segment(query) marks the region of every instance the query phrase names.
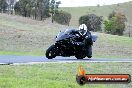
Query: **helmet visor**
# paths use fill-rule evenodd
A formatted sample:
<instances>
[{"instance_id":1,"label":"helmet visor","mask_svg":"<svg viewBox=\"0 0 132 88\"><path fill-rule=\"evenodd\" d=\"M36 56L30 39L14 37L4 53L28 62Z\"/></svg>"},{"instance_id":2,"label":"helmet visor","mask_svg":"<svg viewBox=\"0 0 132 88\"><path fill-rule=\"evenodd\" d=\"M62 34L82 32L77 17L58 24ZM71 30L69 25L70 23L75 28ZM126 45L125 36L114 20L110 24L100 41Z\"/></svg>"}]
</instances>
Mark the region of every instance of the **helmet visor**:
<instances>
[{"instance_id":1,"label":"helmet visor","mask_svg":"<svg viewBox=\"0 0 132 88\"><path fill-rule=\"evenodd\" d=\"M83 29L79 29L81 30L79 31L81 35L83 35L87 32Z\"/></svg>"}]
</instances>

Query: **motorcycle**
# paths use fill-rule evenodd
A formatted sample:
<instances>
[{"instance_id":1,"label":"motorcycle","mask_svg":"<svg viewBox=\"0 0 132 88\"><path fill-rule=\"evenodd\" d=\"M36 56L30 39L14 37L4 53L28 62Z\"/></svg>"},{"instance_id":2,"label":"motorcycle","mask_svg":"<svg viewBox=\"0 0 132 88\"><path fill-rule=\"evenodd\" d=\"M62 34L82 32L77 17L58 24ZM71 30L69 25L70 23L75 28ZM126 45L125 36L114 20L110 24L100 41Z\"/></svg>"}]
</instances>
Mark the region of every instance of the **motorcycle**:
<instances>
[{"instance_id":1,"label":"motorcycle","mask_svg":"<svg viewBox=\"0 0 132 88\"><path fill-rule=\"evenodd\" d=\"M67 57L74 56L78 59L82 59L86 57L86 55L89 59L90 57L87 56L87 52L88 52L86 47L84 46L86 45L75 45L73 44L74 42L73 43L74 39L78 36L76 35L72 35L70 34L72 30L65 30L65 31L58 33L58 34L55 39L55 44L51 45L46 51L46 56L48 59L52 59L56 57L56 56L60 56ZM97 39L97 36L96 35L92 35L92 40L94 43ZM84 44L86 43L85 41Z\"/></svg>"}]
</instances>

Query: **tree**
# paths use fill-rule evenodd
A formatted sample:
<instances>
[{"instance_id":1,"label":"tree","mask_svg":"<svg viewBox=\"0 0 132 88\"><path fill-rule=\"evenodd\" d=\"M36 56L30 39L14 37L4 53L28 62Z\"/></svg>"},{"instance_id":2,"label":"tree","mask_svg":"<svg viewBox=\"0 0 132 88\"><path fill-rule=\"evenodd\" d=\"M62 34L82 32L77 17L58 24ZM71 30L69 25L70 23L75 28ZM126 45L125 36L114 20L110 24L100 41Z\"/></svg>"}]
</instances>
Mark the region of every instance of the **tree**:
<instances>
[{"instance_id":1,"label":"tree","mask_svg":"<svg viewBox=\"0 0 132 88\"><path fill-rule=\"evenodd\" d=\"M58 12L58 8L61 3L60 1L56 2L55 0L51 0L50 5L50 11L52 19L52 24L54 22L54 18L53 18L56 12L57 13Z\"/></svg>"},{"instance_id":2,"label":"tree","mask_svg":"<svg viewBox=\"0 0 132 88\"><path fill-rule=\"evenodd\" d=\"M41 21L43 18L49 17L49 0L40 0L39 3L38 10L40 18Z\"/></svg>"},{"instance_id":3,"label":"tree","mask_svg":"<svg viewBox=\"0 0 132 88\"><path fill-rule=\"evenodd\" d=\"M16 13L18 13L18 14L23 16L26 17L31 17L34 16L32 17L39 20L43 20L43 19L50 16L49 13L49 0L20 0L15 4L15 8L14 8Z\"/></svg>"},{"instance_id":4,"label":"tree","mask_svg":"<svg viewBox=\"0 0 132 88\"><path fill-rule=\"evenodd\" d=\"M15 9L16 7L15 12L18 11L18 13L21 13L19 14L25 17L27 17L27 13L28 13L27 7L30 1L28 0L20 0L16 3L15 7ZM16 6L17 4L17 8Z\"/></svg>"},{"instance_id":5,"label":"tree","mask_svg":"<svg viewBox=\"0 0 132 88\"><path fill-rule=\"evenodd\" d=\"M5 13L6 11L6 9L8 5L6 1L7 0L0 0L0 12Z\"/></svg>"},{"instance_id":6,"label":"tree","mask_svg":"<svg viewBox=\"0 0 132 88\"><path fill-rule=\"evenodd\" d=\"M15 11L16 14L26 17L32 17L33 19L40 20L44 20L46 18L51 16L52 18L52 24L54 20L59 23L61 22L57 19L61 19L62 24L68 24L68 26L71 18L71 14L67 13L68 12L58 11L59 4L61 4L61 2L59 1L53 0L49 1L51 0L19 0L15 5L14 7Z\"/></svg>"},{"instance_id":7,"label":"tree","mask_svg":"<svg viewBox=\"0 0 132 88\"><path fill-rule=\"evenodd\" d=\"M21 11L20 2L16 2L15 7L14 5L15 14L21 15L22 12Z\"/></svg>"},{"instance_id":8,"label":"tree","mask_svg":"<svg viewBox=\"0 0 132 88\"><path fill-rule=\"evenodd\" d=\"M8 14L13 14L14 10L14 6L16 2L16 0L6 0L6 1L8 5L8 9L7 7L8 11Z\"/></svg>"},{"instance_id":9,"label":"tree","mask_svg":"<svg viewBox=\"0 0 132 88\"><path fill-rule=\"evenodd\" d=\"M127 20L124 14L119 12L112 12L111 14L110 12L110 16L109 14L108 21L107 19L104 23L105 27L105 31L108 33L114 34L115 36L115 34L119 35L123 35L123 32L125 28L125 23Z\"/></svg>"},{"instance_id":10,"label":"tree","mask_svg":"<svg viewBox=\"0 0 132 88\"><path fill-rule=\"evenodd\" d=\"M82 16L79 18L79 24L86 24L89 30L92 31L90 30L95 31L100 31L101 29L101 25L103 20L101 16L97 16L94 14L90 14Z\"/></svg>"}]
</instances>

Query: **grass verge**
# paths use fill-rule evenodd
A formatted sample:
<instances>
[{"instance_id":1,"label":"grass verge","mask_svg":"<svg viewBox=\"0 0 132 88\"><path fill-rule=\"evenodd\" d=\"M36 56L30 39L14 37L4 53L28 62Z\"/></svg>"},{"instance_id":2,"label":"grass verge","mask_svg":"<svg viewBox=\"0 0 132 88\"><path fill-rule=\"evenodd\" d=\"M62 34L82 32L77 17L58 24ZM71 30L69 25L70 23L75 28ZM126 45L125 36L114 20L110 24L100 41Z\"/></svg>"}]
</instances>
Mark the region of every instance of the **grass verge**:
<instances>
[{"instance_id":1,"label":"grass verge","mask_svg":"<svg viewBox=\"0 0 132 88\"><path fill-rule=\"evenodd\" d=\"M43 63L43 64L25 65L1 65L0 68L0 88L79 88L82 86L79 86L76 82L75 77L77 73L77 69L79 65L82 65L88 74L111 74L109 73L116 74L128 74L132 75L132 70L131 72L132 64L132 63ZM132 87L132 83L128 83L130 84L87 84L83 86L81 87L85 88L130 88Z\"/></svg>"},{"instance_id":2,"label":"grass verge","mask_svg":"<svg viewBox=\"0 0 132 88\"><path fill-rule=\"evenodd\" d=\"M0 55L13 55L24 56L22 55L31 56L45 56L45 53L42 51L38 51L26 52L21 52L9 51L0 51Z\"/></svg>"}]
</instances>

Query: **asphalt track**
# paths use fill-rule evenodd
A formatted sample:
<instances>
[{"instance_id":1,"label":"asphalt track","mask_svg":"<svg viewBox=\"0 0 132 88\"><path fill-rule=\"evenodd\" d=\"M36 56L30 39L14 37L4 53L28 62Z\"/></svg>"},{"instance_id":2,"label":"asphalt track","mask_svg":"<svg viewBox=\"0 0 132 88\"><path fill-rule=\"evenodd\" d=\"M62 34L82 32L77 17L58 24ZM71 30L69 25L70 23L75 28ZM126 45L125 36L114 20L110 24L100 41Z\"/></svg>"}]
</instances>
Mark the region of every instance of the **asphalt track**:
<instances>
[{"instance_id":1,"label":"asphalt track","mask_svg":"<svg viewBox=\"0 0 132 88\"><path fill-rule=\"evenodd\" d=\"M53 59L48 59L44 56L22 56L8 55L0 55L0 64L9 64L22 63L26 63L24 64L31 63L37 63L52 62L132 62L132 58L128 59L115 59L101 58L94 58L94 57L90 59L87 58L83 59L77 59L74 57L60 57L60 56Z\"/></svg>"}]
</instances>

